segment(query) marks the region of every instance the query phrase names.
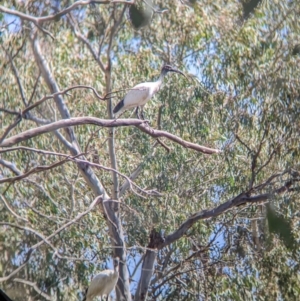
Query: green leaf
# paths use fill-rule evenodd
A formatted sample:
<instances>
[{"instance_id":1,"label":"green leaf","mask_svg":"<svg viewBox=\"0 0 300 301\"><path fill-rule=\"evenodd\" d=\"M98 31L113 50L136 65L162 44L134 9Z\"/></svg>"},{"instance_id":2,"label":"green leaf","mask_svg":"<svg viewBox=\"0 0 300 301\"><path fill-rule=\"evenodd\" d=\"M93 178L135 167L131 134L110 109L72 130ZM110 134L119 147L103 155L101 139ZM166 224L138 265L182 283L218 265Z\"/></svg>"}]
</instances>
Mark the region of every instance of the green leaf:
<instances>
[{"instance_id":1,"label":"green leaf","mask_svg":"<svg viewBox=\"0 0 300 301\"><path fill-rule=\"evenodd\" d=\"M272 233L277 234L284 244L288 249L292 249L295 243L295 240L292 232L292 228L290 222L285 218L277 213L271 206L272 205L268 205L267 208L267 218L268 222L269 230Z\"/></svg>"},{"instance_id":2,"label":"green leaf","mask_svg":"<svg viewBox=\"0 0 300 301\"><path fill-rule=\"evenodd\" d=\"M153 12L152 11L149 7L142 7L142 6L138 4L134 4L129 7L129 17L132 25L135 29L139 29L149 24L150 23Z\"/></svg>"}]
</instances>

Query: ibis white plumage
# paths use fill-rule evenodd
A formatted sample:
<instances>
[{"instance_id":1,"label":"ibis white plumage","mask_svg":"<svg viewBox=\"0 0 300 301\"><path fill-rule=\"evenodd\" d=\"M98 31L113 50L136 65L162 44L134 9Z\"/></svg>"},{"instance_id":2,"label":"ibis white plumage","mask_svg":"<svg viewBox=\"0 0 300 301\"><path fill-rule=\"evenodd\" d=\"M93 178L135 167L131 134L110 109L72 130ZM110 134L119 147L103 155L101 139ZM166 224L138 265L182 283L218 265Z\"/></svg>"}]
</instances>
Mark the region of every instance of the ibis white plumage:
<instances>
[{"instance_id":1,"label":"ibis white plumage","mask_svg":"<svg viewBox=\"0 0 300 301\"><path fill-rule=\"evenodd\" d=\"M119 259L118 257L114 259L114 270L110 270L110 269L102 271L93 278L86 292L85 299L84 297L83 301L91 301L97 296L101 296L101 299L104 295L108 298L108 297L111 292L115 287L118 280L119 274Z\"/></svg>"},{"instance_id":2,"label":"ibis white plumage","mask_svg":"<svg viewBox=\"0 0 300 301\"><path fill-rule=\"evenodd\" d=\"M152 96L157 92L158 92L163 82L165 75L169 72L175 72L185 76L182 72L176 69L169 65L166 65L162 67L160 75L157 81L153 82L147 82L141 83L133 87L125 96L115 107L113 110L113 112L117 118L123 111L128 109L136 107L136 113L138 118L140 118L139 113L139 108L141 108L141 116L144 120L143 107Z\"/></svg>"}]
</instances>

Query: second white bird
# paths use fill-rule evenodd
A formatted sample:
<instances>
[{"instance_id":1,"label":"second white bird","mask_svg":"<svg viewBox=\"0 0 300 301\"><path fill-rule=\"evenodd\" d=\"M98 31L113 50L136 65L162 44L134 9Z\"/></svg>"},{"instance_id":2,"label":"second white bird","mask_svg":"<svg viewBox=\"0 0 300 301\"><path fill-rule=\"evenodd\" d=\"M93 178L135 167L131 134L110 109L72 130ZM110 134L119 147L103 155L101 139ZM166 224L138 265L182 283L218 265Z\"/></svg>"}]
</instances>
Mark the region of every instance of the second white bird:
<instances>
[{"instance_id":1,"label":"second white bird","mask_svg":"<svg viewBox=\"0 0 300 301\"><path fill-rule=\"evenodd\" d=\"M92 280L90 285L88 289L87 290L86 295L83 301L91 301L97 296L101 296L101 299L103 296L107 296L107 299L112 290L114 289L118 280L119 272L119 259L118 257L114 259L114 270L105 270L96 275Z\"/></svg>"}]
</instances>

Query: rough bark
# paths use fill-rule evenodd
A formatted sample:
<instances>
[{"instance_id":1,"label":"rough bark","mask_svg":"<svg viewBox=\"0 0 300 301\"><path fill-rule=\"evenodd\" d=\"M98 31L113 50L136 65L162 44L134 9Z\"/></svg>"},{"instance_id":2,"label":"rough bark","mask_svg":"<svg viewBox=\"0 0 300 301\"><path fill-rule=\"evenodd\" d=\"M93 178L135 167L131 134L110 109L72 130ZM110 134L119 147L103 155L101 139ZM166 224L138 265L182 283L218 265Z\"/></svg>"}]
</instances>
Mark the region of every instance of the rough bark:
<instances>
[{"instance_id":1,"label":"rough bark","mask_svg":"<svg viewBox=\"0 0 300 301\"><path fill-rule=\"evenodd\" d=\"M157 246L162 243L163 243L163 239L160 234L159 232L158 232L154 229L153 228L150 234L150 241L148 245L146 253L144 257L142 266L141 275L137 290L135 296L135 301L141 301L146 300L150 282L152 276L154 272L154 267L157 254Z\"/></svg>"}]
</instances>

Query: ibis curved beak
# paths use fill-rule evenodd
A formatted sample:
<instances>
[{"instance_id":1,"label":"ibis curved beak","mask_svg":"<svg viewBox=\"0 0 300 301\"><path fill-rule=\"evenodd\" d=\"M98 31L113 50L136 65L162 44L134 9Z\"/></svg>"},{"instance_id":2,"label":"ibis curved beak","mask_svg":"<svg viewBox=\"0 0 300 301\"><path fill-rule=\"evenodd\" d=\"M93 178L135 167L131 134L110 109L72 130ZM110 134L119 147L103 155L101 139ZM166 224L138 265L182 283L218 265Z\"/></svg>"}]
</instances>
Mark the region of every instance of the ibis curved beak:
<instances>
[{"instance_id":1,"label":"ibis curved beak","mask_svg":"<svg viewBox=\"0 0 300 301\"><path fill-rule=\"evenodd\" d=\"M186 78L187 78L185 74L179 70L174 68L173 68L168 71L178 73L182 75Z\"/></svg>"}]
</instances>

